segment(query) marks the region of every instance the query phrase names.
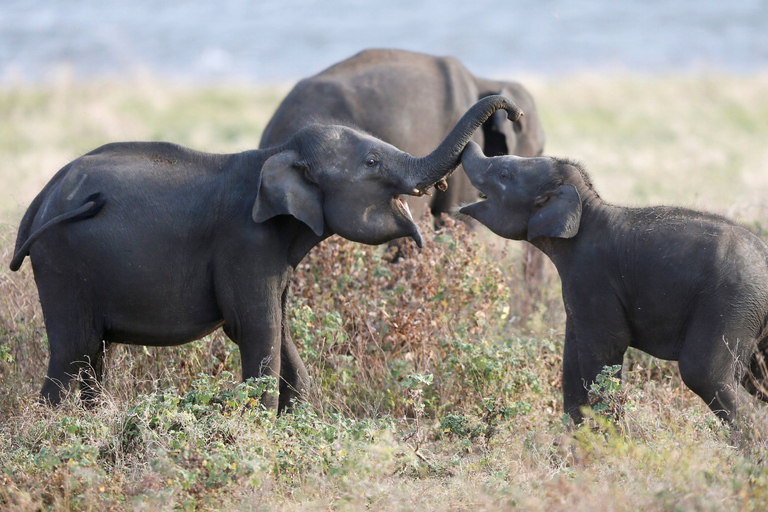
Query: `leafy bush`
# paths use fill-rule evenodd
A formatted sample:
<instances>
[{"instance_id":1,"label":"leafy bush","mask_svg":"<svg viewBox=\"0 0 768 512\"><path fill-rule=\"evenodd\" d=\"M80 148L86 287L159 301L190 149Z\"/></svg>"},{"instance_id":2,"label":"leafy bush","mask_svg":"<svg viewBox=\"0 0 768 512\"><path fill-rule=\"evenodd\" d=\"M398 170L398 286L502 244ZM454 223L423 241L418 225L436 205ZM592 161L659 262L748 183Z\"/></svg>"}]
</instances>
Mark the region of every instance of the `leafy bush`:
<instances>
[{"instance_id":1,"label":"leafy bush","mask_svg":"<svg viewBox=\"0 0 768 512\"><path fill-rule=\"evenodd\" d=\"M400 417L410 414L401 398L400 385L410 375L434 375L434 384L424 389L423 404L428 415L457 409L481 412L483 400L490 397L507 402L522 392L539 392L539 378L527 368L525 360L539 351L523 340L498 337L509 313L509 291L500 265L491 259L486 249L463 224L444 217L443 227L435 233L426 224L421 226L425 246L417 253L409 242L398 247L404 256L393 263L386 257L395 249L365 247L335 237L312 251L296 272L291 322L292 334L315 378L317 405L360 416L385 413Z\"/></svg>"}]
</instances>

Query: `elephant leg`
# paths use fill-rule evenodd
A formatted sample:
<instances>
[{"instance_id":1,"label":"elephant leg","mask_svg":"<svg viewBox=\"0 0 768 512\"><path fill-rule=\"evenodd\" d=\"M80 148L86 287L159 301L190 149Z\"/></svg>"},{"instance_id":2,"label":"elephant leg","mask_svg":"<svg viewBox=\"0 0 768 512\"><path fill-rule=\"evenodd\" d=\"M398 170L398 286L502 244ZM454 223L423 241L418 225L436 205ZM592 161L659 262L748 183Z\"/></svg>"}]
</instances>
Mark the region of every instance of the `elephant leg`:
<instances>
[{"instance_id":1,"label":"elephant leg","mask_svg":"<svg viewBox=\"0 0 768 512\"><path fill-rule=\"evenodd\" d=\"M623 365L624 354L629 346L630 337L625 323L620 319L611 320L608 314L602 321L581 322L570 321L570 314L566 326L566 340L564 350L563 382L564 408L577 425L584 419L580 408L589 405L589 389L606 366ZM622 377L620 371L618 377Z\"/></svg>"},{"instance_id":2,"label":"elephant leg","mask_svg":"<svg viewBox=\"0 0 768 512\"><path fill-rule=\"evenodd\" d=\"M749 367L749 371L742 377L741 384L751 395L764 402L768 402L768 354L766 354L766 347L760 347L751 357ZM758 346L765 343L768 339L764 339Z\"/></svg>"},{"instance_id":3,"label":"elephant leg","mask_svg":"<svg viewBox=\"0 0 768 512\"><path fill-rule=\"evenodd\" d=\"M242 367L242 379L246 380L252 377L260 378L266 376L274 377L279 380L281 369L281 354L282 318L280 292L257 298L241 296L240 300L234 300L231 304L238 304L242 307L224 311L224 330L228 337L237 344L240 350ZM276 409L278 405L278 397L273 393L265 392L261 399L263 405L269 409Z\"/></svg>"},{"instance_id":4,"label":"elephant leg","mask_svg":"<svg viewBox=\"0 0 768 512\"><path fill-rule=\"evenodd\" d=\"M576 425L580 424L583 420L581 408L588 405L588 392L581 376L579 365L578 348L572 319L569 317L566 322L566 328L564 345L562 385L564 412L568 414Z\"/></svg>"},{"instance_id":5,"label":"elephant leg","mask_svg":"<svg viewBox=\"0 0 768 512\"><path fill-rule=\"evenodd\" d=\"M47 375L40 393L40 400L56 406L62 398L62 391L67 388L74 376L84 378L81 382L81 396L86 406L92 406L95 400L103 366L103 346L101 333L96 330L91 320L92 315L77 310L69 300L59 298L52 306L49 300L42 300L50 353ZM45 297L43 292L40 297Z\"/></svg>"},{"instance_id":6,"label":"elephant leg","mask_svg":"<svg viewBox=\"0 0 768 512\"><path fill-rule=\"evenodd\" d=\"M734 343L727 342L729 337L713 337L711 332L722 332L722 329L696 328L686 335L679 357L679 371L682 379L686 386L699 396L720 419L727 423L731 423L736 420L739 408L743 405L744 401L739 392L739 382L744 370L744 357L748 355L747 343L740 347L738 341ZM733 340L745 339L734 335ZM751 341L751 337L747 336L747 340Z\"/></svg>"},{"instance_id":7,"label":"elephant leg","mask_svg":"<svg viewBox=\"0 0 768 512\"><path fill-rule=\"evenodd\" d=\"M282 330L281 357L279 395L278 413L289 412L292 407L292 400L306 400L309 381L309 377L306 368L290 335L287 304L291 285L289 284L284 291L281 302L283 311Z\"/></svg>"},{"instance_id":8,"label":"elephant leg","mask_svg":"<svg viewBox=\"0 0 768 512\"><path fill-rule=\"evenodd\" d=\"M97 349L93 352L88 354L84 361L87 366L81 371L80 378L80 392L81 400L87 408L93 408L97 403L100 394L109 343L103 342L97 347L91 347Z\"/></svg>"}]
</instances>

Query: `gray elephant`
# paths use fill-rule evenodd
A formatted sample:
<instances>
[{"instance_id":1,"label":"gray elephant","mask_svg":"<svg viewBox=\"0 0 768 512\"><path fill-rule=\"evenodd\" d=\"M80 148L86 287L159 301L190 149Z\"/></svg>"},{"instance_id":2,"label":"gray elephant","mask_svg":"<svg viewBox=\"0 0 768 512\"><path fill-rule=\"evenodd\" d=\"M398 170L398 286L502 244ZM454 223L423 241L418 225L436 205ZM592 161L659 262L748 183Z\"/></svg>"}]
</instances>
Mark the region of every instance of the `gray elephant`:
<instances>
[{"instance_id":1,"label":"gray elephant","mask_svg":"<svg viewBox=\"0 0 768 512\"><path fill-rule=\"evenodd\" d=\"M764 388L756 385L766 379L759 363L768 346L768 248L755 234L722 216L673 207L626 208L608 204L597 195L586 172L576 162L548 157L520 158L512 156L485 158L477 145L469 143L461 159L471 181L487 199L461 208L460 212L474 218L504 238L529 241L551 258L560 275L566 314L563 372L564 409L578 424L582 419L581 407L588 404L588 388L605 365L621 365L626 349L631 346L658 358L679 361L679 372L685 384L703 399L722 420L733 421L745 398L738 384L765 401Z\"/></svg>"},{"instance_id":2,"label":"gray elephant","mask_svg":"<svg viewBox=\"0 0 768 512\"><path fill-rule=\"evenodd\" d=\"M497 109L506 109L513 120L522 113L504 97L495 96L474 104L432 154L417 159L371 136L341 125L312 125L301 129L282 145L268 149L221 155L200 153L168 143L138 142L107 144L64 166L34 199L22 220L10 269L17 270L28 253L31 259L48 335L50 362L40 398L53 404L59 403L62 387L86 368L80 391L85 403L93 403L102 371L104 350L111 343L169 346L193 341L221 326L240 349L243 379L268 375L280 378L279 401L272 394L262 398L266 406L284 408L305 390L308 377L289 335L286 323L286 291L294 268L312 247L334 233L360 243L377 244L408 235L420 244L420 236L403 197L423 193L457 167L462 149L474 131Z\"/></svg>"},{"instance_id":3,"label":"gray elephant","mask_svg":"<svg viewBox=\"0 0 768 512\"><path fill-rule=\"evenodd\" d=\"M525 116L510 122L501 112L490 117L473 137L489 156L512 154L523 156L536 156L542 154L545 138L531 95L520 83L489 80L473 76L458 60L399 50L368 49L296 84L279 106L263 133L260 144L262 148L282 144L302 127L312 123L335 123L357 127L415 156L425 155L440 142L468 108L482 97L499 94L509 97L525 112ZM476 192L460 168L432 198L408 198L414 214L419 216L428 200L433 214L438 216L460 203L478 199Z\"/></svg>"}]
</instances>

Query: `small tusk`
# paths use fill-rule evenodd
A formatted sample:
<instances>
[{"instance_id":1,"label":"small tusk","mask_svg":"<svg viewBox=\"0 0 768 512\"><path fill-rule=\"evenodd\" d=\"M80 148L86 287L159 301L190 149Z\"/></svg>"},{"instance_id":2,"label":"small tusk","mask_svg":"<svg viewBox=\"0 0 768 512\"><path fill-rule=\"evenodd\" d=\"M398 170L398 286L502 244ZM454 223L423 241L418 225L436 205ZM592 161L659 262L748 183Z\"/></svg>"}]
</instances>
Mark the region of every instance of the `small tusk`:
<instances>
[{"instance_id":1,"label":"small tusk","mask_svg":"<svg viewBox=\"0 0 768 512\"><path fill-rule=\"evenodd\" d=\"M428 195L426 196L432 197L432 194L430 190L428 189L424 191L423 194Z\"/></svg>"},{"instance_id":2,"label":"small tusk","mask_svg":"<svg viewBox=\"0 0 768 512\"><path fill-rule=\"evenodd\" d=\"M414 188L413 191L413 195L421 197L419 196L423 195L423 192L417 188Z\"/></svg>"}]
</instances>

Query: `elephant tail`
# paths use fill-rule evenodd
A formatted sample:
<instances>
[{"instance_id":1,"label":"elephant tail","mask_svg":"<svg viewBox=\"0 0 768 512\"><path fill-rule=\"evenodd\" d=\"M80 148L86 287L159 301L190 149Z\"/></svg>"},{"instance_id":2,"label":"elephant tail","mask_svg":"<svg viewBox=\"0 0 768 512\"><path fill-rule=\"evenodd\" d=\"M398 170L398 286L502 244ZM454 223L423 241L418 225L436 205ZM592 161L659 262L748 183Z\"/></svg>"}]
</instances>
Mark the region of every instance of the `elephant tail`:
<instances>
[{"instance_id":1,"label":"elephant tail","mask_svg":"<svg viewBox=\"0 0 768 512\"><path fill-rule=\"evenodd\" d=\"M20 267L30 248L40 236L50 228L63 222L84 219L95 216L100 210L105 202L100 193L96 193L87 197L83 205L76 209L59 215L51 219L35 231L30 233L32 224L34 220L45 195L41 193L35 199L28 209L23 218L18 233L14 255L9 266L12 271L17 271Z\"/></svg>"}]
</instances>

